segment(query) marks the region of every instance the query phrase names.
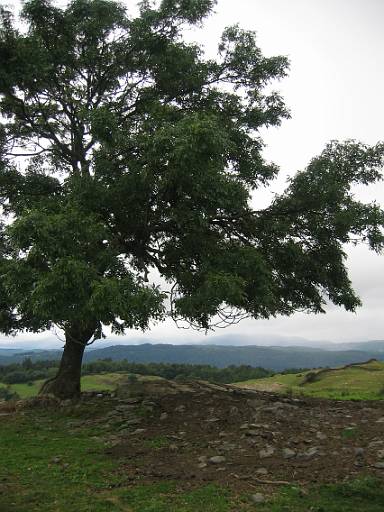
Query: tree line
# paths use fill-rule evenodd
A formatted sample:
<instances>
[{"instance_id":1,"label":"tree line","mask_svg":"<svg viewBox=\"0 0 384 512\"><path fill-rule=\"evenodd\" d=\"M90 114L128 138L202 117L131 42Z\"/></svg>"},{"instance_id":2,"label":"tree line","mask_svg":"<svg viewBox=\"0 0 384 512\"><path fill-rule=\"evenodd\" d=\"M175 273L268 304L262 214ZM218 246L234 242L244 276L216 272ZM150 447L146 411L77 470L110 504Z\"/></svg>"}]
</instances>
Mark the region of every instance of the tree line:
<instances>
[{"instance_id":1,"label":"tree line","mask_svg":"<svg viewBox=\"0 0 384 512\"><path fill-rule=\"evenodd\" d=\"M206 380L215 383L229 383L272 376L275 372L264 368L245 365L238 366L232 365L225 368L219 368L209 365L177 364L161 363L136 363L130 362L125 359L117 361L107 358L83 365L82 375L87 375L111 372L122 372L141 375L156 375L170 380L179 379L197 379ZM42 360L33 362L30 358L26 358L22 363L15 363L8 365L0 365L0 382L7 384L28 383L36 380L49 378L55 374L60 361L50 360ZM287 369L282 373L296 373L304 369Z\"/></svg>"}]
</instances>

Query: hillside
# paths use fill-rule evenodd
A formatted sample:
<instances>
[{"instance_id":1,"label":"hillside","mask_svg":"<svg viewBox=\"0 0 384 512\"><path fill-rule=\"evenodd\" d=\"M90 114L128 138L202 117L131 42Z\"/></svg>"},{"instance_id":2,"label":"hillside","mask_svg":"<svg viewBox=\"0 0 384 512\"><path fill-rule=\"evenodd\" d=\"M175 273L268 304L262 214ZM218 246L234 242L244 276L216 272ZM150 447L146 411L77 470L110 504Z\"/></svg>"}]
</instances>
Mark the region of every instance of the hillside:
<instances>
[{"instance_id":1,"label":"hillside","mask_svg":"<svg viewBox=\"0 0 384 512\"><path fill-rule=\"evenodd\" d=\"M135 388L122 386L116 396L84 393L80 401L58 402L48 397L0 406L0 510L6 512L226 512L321 512L381 512L384 501L384 442L382 436L384 420L383 402L340 402L306 398L282 398L275 394L195 382L180 384L159 379Z\"/></svg>"},{"instance_id":2,"label":"hillside","mask_svg":"<svg viewBox=\"0 0 384 512\"><path fill-rule=\"evenodd\" d=\"M365 363L361 363L335 368L328 368L297 374L287 374L283 375L279 374L266 378L238 383L237 385L241 387L263 391L269 391L299 395L339 399L362 399L366 400L375 399L384 399L384 362L372 360Z\"/></svg>"}]
</instances>

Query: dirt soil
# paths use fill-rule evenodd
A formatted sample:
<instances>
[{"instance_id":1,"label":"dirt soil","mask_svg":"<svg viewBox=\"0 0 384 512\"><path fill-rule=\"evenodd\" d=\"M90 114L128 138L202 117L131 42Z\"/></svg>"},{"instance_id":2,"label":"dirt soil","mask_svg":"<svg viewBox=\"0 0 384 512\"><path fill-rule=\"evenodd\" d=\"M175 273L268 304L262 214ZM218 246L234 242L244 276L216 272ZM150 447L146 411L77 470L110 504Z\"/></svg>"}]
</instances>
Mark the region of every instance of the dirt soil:
<instances>
[{"instance_id":1,"label":"dirt soil","mask_svg":"<svg viewBox=\"0 0 384 512\"><path fill-rule=\"evenodd\" d=\"M104 420L106 427L106 455L120 460L122 469L128 480L144 482L168 479L196 484L214 482L238 489L264 486L272 488L286 482L303 486L313 483L340 482L347 479L369 474L384 479L384 401L340 401L306 398L292 398L270 393L237 388L233 386L216 386L201 382L192 382L180 387L172 383L164 387L164 381L157 393L155 385L141 397L123 396L109 398L112 408Z\"/></svg>"}]
</instances>

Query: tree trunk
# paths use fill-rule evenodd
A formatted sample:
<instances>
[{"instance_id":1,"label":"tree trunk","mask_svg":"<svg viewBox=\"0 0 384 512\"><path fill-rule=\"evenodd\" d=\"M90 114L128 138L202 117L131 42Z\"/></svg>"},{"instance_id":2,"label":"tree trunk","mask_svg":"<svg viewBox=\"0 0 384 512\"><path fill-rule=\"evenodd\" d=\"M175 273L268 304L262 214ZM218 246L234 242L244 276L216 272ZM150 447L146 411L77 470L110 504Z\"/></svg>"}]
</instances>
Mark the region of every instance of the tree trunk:
<instances>
[{"instance_id":1,"label":"tree trunk","mask_svg":"<svg viewBox=\"0 0 384 512\"><path fill-rule=\"evenodd\" d=\"M70 399L78 397L81 391L80 381L81 377L81 369L83 356L86 345L93 335L95 330L94 326L81 327L72 325L65 332L66 341L59 369L57 375L53 378L46 381L40 390L40 394L51 394L60 399Z\"/></svg>"}]
</instances>

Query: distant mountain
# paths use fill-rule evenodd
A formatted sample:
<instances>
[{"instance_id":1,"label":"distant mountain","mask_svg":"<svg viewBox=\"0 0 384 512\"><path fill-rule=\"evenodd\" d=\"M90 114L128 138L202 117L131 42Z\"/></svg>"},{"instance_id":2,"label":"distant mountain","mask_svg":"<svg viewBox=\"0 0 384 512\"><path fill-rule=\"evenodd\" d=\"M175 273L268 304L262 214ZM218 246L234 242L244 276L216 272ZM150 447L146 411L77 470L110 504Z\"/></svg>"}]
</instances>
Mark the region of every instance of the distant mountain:
<instances>
[{"instance_id":1,"label":"distant mountain","mask_svg":"<svg viewBox=\"0 0 384 512\"><path fill-rule=\"evenodd\" d=\"M90 362L98 359L107 358L114 360L126 359L133 362L151 363L149 362L166 363L207 364L219 367L224 367L232 365L245 365L258 366L277 371L281 371L288 368L307 368L336 366L365 361L371 358L384 359L384 353L376 352L368 352L359 350L337 351L330 351L308 347L269 347L247 346L240 347L209 345L205 346L193 345L185 345L177 346L160 344L156 345L144 344L146 345L129 346L119 345L101 349L96 349L85 354L85 362Z\"/></svg>"},{"instance_id":2,"label":"distant mountain","mask_svg":"<svg viewBox=\"0 0 384 512\"><path fill-rule=\"evenodd\" d=\"M25 350L23 349L6 349L0 348L0 356L11 356L17 354L21 352L25 352Z\"/></svg>"},{"instance_id":3,"label":"distant mountain","mask_svg":"<svg viewBox=\"0 0 384 512\"><path fill-rule=\"evenodd\" d=\"M109 358L116 360L126 359L132 362L151 363L166 363L205 364L220 367L226 367L232 365L247 365L280 371L290 368L303 368L330 367L365 361L372 358L384 360L383 342L377 341L368 343L340 344L336 346L348 348L348 350L326 350L322 348L298 346L283 347L279 346L248 346L192 345L150 344L132 345L119 345L93 349L86 351L83 362L89 362ZM51 360L60 358L61 350L34 350L15 353L12 349L2 349L0 356L0 364L8 364L22 362L26 357L30 357L33 361L45 359ZM352 344L354 349L349 349ZM374 350L368 350L371 346Z\"/></svg>"},{"instance_id":4,"label":"distant mountain","mask_svg":"<svg viewBox=\"0 0 384 512\"><path fill-rule=\"evenodd\" d=\"M62 350L39 350L41 349L27 351L7 349L1 349L0 356L0 365L6 365L14 363L19 363L29 357L32 361L43 360L53 360L61 358Z\"/></svg>"},{"instance_id":5,"label":"distant mountain","mask_svg":"<svg viewBox=\"0 0 384 512\"><path fill-rule=\"evenodd\" d=\"M311 347L324 348L331 342L313 341L300 337L293 337L277 335L270 335L266 336L260 335L242 335L224 334L217 336L209 336L197 343L201 345L239 346L278 346L282 347L287 346L300 346Z\"/></svg>"},{"instance_id":6,"label":"distant mountain","mask_svg":"<svg viewBox=\"0 0 384 512\"><path fill-rule=\"evenodd\" d=\"M374 341L355 342L349 343L345 343L337 344L338 349L357 350L377 352L384 353L384 340L372 340Z\"/></svg>"}]
</instances>

